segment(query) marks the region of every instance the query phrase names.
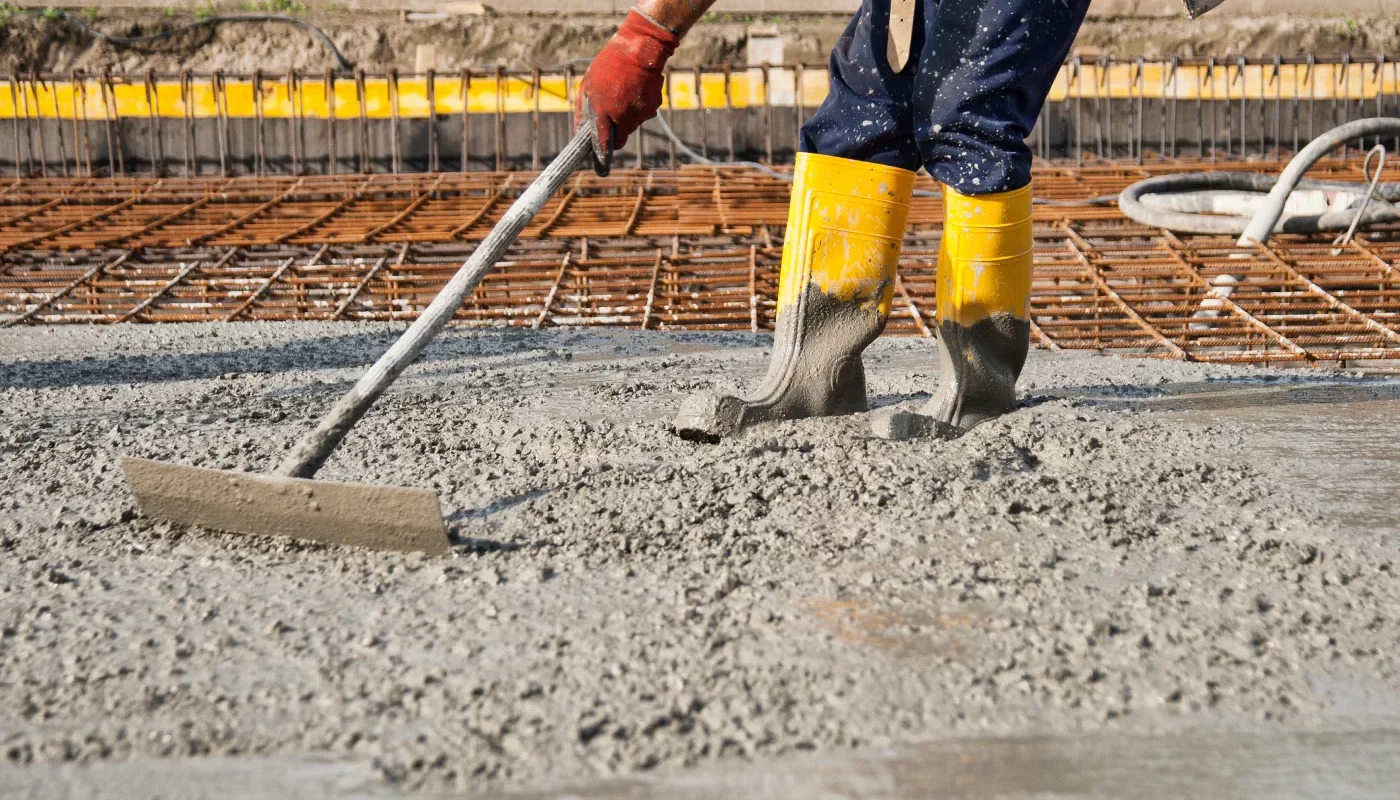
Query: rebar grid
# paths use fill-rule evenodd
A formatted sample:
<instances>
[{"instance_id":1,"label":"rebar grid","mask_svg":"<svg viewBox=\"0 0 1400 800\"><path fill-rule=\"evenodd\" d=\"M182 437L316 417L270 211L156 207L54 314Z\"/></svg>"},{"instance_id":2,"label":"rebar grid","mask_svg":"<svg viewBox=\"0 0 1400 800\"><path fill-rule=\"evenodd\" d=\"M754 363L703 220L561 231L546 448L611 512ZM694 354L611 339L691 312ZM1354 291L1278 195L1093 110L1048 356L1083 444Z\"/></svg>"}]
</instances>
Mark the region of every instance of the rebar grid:
<instances>
[{"instance_id":1,"label":"rebar grid","mask_svg":"<svg viewBox=\"0 0 1400 800\"><path fill-rule=\"evenodd\" d=\"M530 183L530 173L440 173L402 175L205 178L23 178L0 184L0 254L31 250L222 246L472 241L483 237L500 218L515 193ZM524 239L551 238L742 234L786 223L788 184L762 173L740 168L690 167L677 170L617 171L607 179L581 173L544 208L523 234ZM1114 195L1129 183L1142 177L1200 167L1194 159L1146 166L1118 165L1070 168L1041 164L1035 170L1036 196L1045 201L1069 201ZM1037 219L1123 219L1112 205L1045 206L1037 206ZM1332 161L1320 163L1310 176L1361 181L1360 162ZM911 216L916 224L938 224L942 209L937 197L915 197ZM1212 169L1251 169L1248 163L1215 164ZM927 177L920 176L919 189L937 189Z\"/></svg>"},{"instance_id":2,"label":"rebar grid","mask_svg":"<svg viewBox=\"0 0 1400 800\"><path fill-rule=\"evenodd\" d=\"M0 324L328 319L409 320L425 307L530 178L516 173L205 179L22 179L0 186L0 291ZM1035 343L1055 349L1108 351L1201 361L1359 364L1400 358L1400 227L1372 231L1344 248L1315 237L1279 236L1266 247L1240 248L1222 237L1182 237L1130 223L1112 206L1072 202L1115 193L1133 179L1190 165L1037 167L1035 211L1035 279L1031 305ZM465 325L608 326L657 330L772 330L789 184L751 170L699 167L670 171L621 171L606 180L582 173L546 207L457 315ZM897 335L934 335L934 289L942 207L938 197L915 197L888 332ZM1320 164L1313 176L1360 180L1358 163L1335 161ZM1224 298L1210 289L1223 276L1234 276L1233 292Z\"/></svg>"}]
</instances>

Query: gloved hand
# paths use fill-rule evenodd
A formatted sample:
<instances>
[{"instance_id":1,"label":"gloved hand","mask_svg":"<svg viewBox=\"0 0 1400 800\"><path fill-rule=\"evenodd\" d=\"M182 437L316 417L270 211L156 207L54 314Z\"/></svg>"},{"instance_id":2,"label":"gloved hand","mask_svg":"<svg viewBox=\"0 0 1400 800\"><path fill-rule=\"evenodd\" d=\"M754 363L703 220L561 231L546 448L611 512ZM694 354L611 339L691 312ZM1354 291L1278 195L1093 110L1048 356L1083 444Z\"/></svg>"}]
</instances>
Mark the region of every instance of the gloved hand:
<instances>
[{"instance_id":1,"label":"gloved hand","mask_svg":"<svg viewBox=\"0 0 1400 800\"><path fill-rule=\"evenodd\" d=\"M613 150L622 147L641 124L655 115L662 102L661 92L664 81L664 66L679 44L679 36L634 10L629 13L617 32L594 59L583 78L576 116L576 125L588 126L593 141L596 172L600 175L608 174Z\"/></svg>"}]
</instances>

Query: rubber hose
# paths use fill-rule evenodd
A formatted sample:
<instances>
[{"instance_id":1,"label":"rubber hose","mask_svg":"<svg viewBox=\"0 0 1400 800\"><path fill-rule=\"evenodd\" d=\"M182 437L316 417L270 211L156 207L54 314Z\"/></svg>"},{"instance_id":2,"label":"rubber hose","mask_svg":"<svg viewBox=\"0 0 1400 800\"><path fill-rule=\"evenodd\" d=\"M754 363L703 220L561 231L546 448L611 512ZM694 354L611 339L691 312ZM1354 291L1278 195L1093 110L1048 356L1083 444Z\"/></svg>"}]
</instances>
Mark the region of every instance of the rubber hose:
<instances>
[{"instance_id":1,"label":"rubber hose","mask_svg":"<svg viewBox=\"0 0 1400 800\"><path fill-rule=\"evenodd\" d=\"M1316 138L1295 156L1278 177L1258 173L1202 172L1158 176L1134 183L1123 190L1118 199L1120 210L1131 219L1145 225L1177 232L1239 236L1239 243L1264 242L1272 232L1305 233L1346 230L1356 216L1354 209L1330 211L1321 214L1284 216L1285 203L1292 192L1299 188L1350 192L1365 196L1367 185L1347 182L1303 180L1303 176L1309 168L1337 146L1356 137L1400 133L1400 118L1373 118L1345 123ZM1262 205L1252 217L1197 214L1149 205L1143 202L1144 196L1178 194L1184 192L1233 192L1268 193ZM1386 202L1368 209L1360 219L1361 226L1400 220L1400 212ZM1386 201L1400 200L1400 183L1377 185L1376 196Z\"/></svg>"},{"instance_id":2,"label":"rubber hose","mask_svg":"<svg viewBox=\"0 0 1400 800\"><path fill-rule=\"evenodd\" d=\"M1120 210L1131 219L1148 226L1170 230L1174 232L1238 236L1244 233L1251 220L1247 217L1193 213L1169 207L1151 205L1143 201L1146 196L1168 196L1191 192L1207 193L1242 192L1259 195L1270 191L1280 180L1275 176L1255 173L1211 172L1164 175L1140 181L1124 189L1118 199ZM1354 209L1331 211L1316 215L1291 215L1280 219L1283 208L1281 204L1277 211L1269 210L1271 230L1289 233L1309 233L1347 229L1355 215ZM1341 182L1304 180L1296 182L1284 195L1284 202L1294 189L1313 189L1364 194L1366 185ZM1386 204L1369 209L1363 216L1360 224L1367 225L1400 219L1400 215ZM1400 200L1400 184L1383 184L1377 187L1377 196L1387 200Z\"/></svg>"},{"instance_id":3,"label":"rubber hose","mask_svg":"<svg viewBox=\"0 0 1400 800\"><path fill-rule=\"evenodd\" d=\"M1262 243L1266 242L1283 213L1286 200L1311 166L1336 147L1351 139L1367 135L1400 134L1400 119L1383 117L1352 121L1336 127L1313 140L1291 159L1261 207L1256 213L1240 236L1238 243L1242 246L1255 242ZM1400 217L1387 203L1380 210L1389 213L1388 220Z\"/></svg>"}]
</instances>

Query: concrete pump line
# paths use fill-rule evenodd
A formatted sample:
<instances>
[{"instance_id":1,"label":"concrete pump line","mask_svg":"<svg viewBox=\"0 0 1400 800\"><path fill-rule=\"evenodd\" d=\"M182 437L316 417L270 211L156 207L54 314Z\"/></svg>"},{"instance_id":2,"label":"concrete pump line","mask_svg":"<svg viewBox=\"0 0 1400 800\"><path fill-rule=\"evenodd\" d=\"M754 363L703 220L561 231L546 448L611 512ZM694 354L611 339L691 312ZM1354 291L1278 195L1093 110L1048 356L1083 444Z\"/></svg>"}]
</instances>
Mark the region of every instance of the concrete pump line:
<instances>
[{"instance_id":1,"label":"concrete pump line","mask_svg":"<svg viewBox=\"0 0 1400 800\"><path fill-rule=\"evenodd\" d=\"M1134 183L1123 190L1118 199L1120 210L1137 223L1178 232L1238 236L1240 246L1265 242L1273 232L1310 233L1345 230L1350 227L1400 220L1400 212L1390 202L1400 200L1400 183L1358 183L1306 180L1302 176L1319 160L1341 144L1360 137L1400 133L1400 118L1372 118L1347 122L1317 137L1295 155L1278 177L1257 173L1201 172L1159 176ZM1289 198L1298 189L1352 193L1363 198L1361 207L1310 213L1285 213ZM1222 215L1218 212L1229 195L1259 196L1268 193L1253 214Z\"/></svg>"},{"instance_id":2,"label":"concrete pump line","mask_svg":"<svg viewBox=\"0 0 1400 800\"><path fill-rule=\"evenodd\" d=\"M59 11L63 19L88 36L119 45L137 45L174 37L185 32L205 27L214 27L227 23L265 23L270 22L287 24L304 29L322 42L336 60L340 70L353 71L354 66L338 49L332 40L321 30L308 22L284 15L271 14L223 15L214 16L166 31L146 35L129 37L104 33L89 26L71 13ZM27 12L34 15L53 15L53 9L32 9Z\"/></svg>"}]
</instances>

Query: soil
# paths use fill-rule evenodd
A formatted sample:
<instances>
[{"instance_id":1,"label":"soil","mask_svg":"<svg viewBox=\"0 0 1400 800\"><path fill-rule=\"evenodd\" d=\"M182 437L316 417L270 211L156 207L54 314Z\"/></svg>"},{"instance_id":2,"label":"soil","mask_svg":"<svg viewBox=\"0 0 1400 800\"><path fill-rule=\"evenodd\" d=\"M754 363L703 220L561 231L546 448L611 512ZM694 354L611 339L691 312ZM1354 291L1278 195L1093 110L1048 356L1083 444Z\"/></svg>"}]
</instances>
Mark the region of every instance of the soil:
<instances>
[{"instance_id":1,"label":"soil","mask_svg":"<svg viewBox=\"0 0 1400 800\"><path fill-rule=\"evenodd\" d=\"M403 329L385 324L238 324L35 328L0 331L0 761L15 770L149 758L196 765L314 757L358 763L394 791L453 791L536 786L603 776L963 737L1042 734L1143 735L1212 726L1267 733L1397 717L1400 680L1396 521L1395 448L1373 432L1337 452L1350 411L1328 414L1319 392L1346 390L1378 410L1395 407L1396 385L1316 371L1282 371L1034 352L1022 382L1023 408L951 441L882 442L869 435L869 414L766 425L715 445L683 441L668 428L672 413L689 391L738 391L762 377L768 336L450 329L346 440L319 478L435 488L456 544L447 558L350 550L184 529L135 515L116 460L126 454L246 471L268 467ZM936 388L936 343L880 339L866 358L875 404L917 406ZM1313 424L1287 446L1229 408L1250 406Z\"/></svg>"},{"instance_id":2,"label":"soil","mask_svg":"<svg viewBox=\"0 0 1400 800\"><path fill-rule=\"evenodd\" d=\"M435 45L438 70L454 71L462 67L549 68L592 57L614 31L618 19L610 16L542 14L464 16L435 21L403 22L397 14L321 11L298 15L323 29L350 61L370 71L413 71L417 44ZM118 47L92 40L66 22L14 14L0 22L0 72L67 72L75 69L137 73L150 69L163 73L220 71L248 74L257 69L275 73L293 68L318 72L334 64L323 46L308 33L280 24L228 25L192 31L158 43ZM1122 56L1286 55L1393 52L1400 43L1400 19L1349 15L1313 16L1280 14L1261 17L1212 15L1201 19L1121 18L1087 20L1081 32L1077 51L1084 55L1111 54ZM843 15L812 14L763 16L711 15L691 32L671 63L676 67L745 63L747 30L752 23L778 27L783 36L785 61L823 65L848 19ZM169 17L156 11L125 10L102 12L91 25L105 32L126 36L145 35L189 24L195 18L184 11Z\"/></svg>"}]
</instances>

